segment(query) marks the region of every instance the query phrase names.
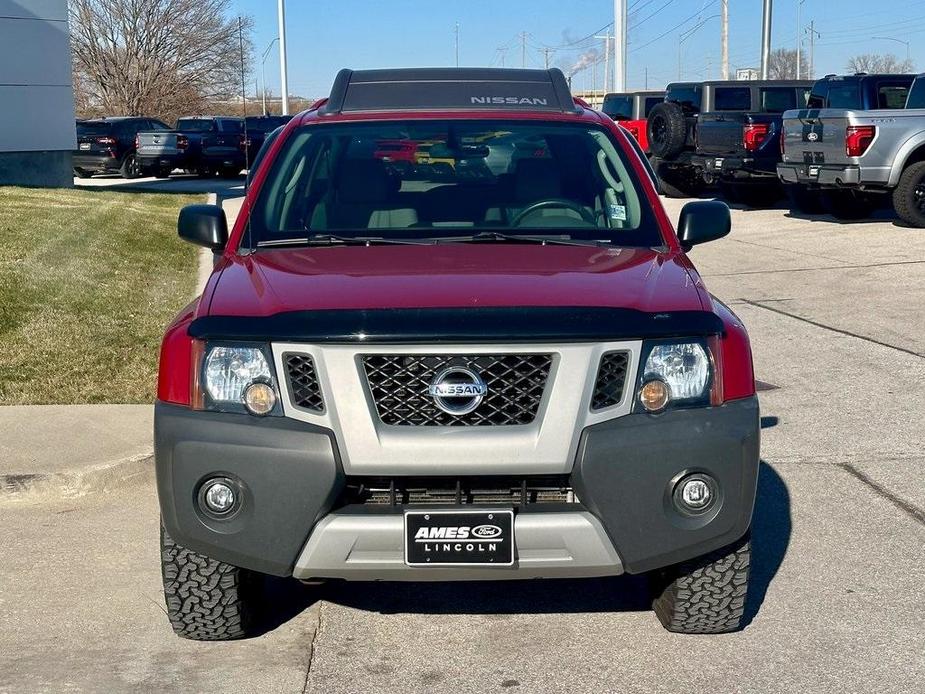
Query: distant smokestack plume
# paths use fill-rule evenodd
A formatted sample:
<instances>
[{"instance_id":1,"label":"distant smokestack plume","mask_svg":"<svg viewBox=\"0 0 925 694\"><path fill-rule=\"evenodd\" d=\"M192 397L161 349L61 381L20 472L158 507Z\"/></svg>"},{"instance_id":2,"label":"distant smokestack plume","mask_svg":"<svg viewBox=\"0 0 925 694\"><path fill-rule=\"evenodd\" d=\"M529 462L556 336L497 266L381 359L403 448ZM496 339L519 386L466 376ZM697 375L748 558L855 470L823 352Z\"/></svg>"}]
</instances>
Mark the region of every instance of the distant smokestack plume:
<instances>
[{"instance_id":1,"label":"distant smokestack plume","mask_svg":"<svg viewBox=\"0 0 925 694\"><path fill-rule=\"evenodd\" d=\"M587 68L600 60L600 51L596 49L592 49L580 55L578 59L566 73L570 77Z\"/></svg>"}]
</instances>

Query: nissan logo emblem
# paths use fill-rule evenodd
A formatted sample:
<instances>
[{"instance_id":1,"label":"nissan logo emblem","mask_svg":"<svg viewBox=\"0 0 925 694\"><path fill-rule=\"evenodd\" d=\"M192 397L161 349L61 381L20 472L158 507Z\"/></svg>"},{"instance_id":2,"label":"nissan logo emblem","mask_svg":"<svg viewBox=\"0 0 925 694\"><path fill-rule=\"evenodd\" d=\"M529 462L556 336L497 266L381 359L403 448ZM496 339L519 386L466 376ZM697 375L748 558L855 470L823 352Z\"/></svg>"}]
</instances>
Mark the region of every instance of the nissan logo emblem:
<instances>
[{"instance_id":1,"label":"nissan logo emblem","mask_svg":"<svg viewBox=\"0 0 925 694\"><path fill-rule=\"evenodd\" d=\"M428 393L434 400L436 406L444 412L453 415L465 415L475 410L488 393L488 387L480 375L470 368L461 366L451 366L440 371L429 385Z\"/></svg>"}]
</instances>

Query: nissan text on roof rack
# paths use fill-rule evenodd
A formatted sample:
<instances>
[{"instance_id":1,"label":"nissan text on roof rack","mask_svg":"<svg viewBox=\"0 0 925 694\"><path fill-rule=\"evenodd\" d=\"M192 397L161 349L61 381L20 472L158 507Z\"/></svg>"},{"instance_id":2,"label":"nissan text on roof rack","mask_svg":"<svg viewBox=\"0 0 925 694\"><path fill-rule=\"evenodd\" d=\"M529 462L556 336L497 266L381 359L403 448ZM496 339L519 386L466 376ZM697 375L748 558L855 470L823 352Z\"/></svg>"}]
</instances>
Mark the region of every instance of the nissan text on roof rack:
<instances>
[{"instance_id":1,"label":"nissan text on roof rack","mask_svg":"<svg viewBox=\"0 0 925 694\"><path fill-rule=\"evenodd\" d=\"M666 629L688 633L717 633L741 628L748 581L751 521L759 459L759 419L748 336L738 317L708 292L686 254L694 246L730 232L729 210L722 202L698 201L684 207L675 233L635 145L613 120L572 97L559 70L417 69L339 72L330 97L294 118L266 144L233 230L219 207L195 204L180 211L179 236L216 252L216 264L202 296L179 314L163 338L155 419L156 472L162 519L162 565L168 616L175 631L186 638L219 640L246 636L259 607L253 585L265 574L304 580L446 581L649 575L654 610Z\"/></svg>"}]
</instances>

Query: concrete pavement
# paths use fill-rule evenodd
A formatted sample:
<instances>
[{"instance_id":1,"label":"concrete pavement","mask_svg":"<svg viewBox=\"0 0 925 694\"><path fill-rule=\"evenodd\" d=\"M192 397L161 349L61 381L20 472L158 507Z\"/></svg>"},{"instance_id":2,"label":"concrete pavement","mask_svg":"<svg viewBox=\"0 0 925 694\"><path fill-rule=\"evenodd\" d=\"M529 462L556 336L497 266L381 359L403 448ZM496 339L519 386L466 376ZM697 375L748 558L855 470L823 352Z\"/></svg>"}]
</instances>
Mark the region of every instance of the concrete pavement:
<instances>
[{"instance_id":1,"label":"concrete pavement","mask_svg":"<svg viewBox=\"0 0 925 694\"><path fill-rule=\"evenodd\" d=\"M736 634L701 637L665 633L648 609L643 580L631 577L605 580L459 584L332 584L316 591L275 580L268 589L271 631L242 643L198 644L175 639L163 614L157 559L157 514L152 480L137 480L132 487L73 500L58 498L30 505L0 505L0 624L0 691L34 691L501 692L912 692L925 690L925 606L918 596L925 581L925 492L922 441L925 323L921 319L925 232L899 228L888 221L844 225L792 218L785 210L735 211L732 236L691 252L710 289L731 305L750 329L758 378L771 388L762 391L763 459L753 531L754 549L748 628ZM666 201L675 216L680 202Z\"/></svg>"}]
</instances>

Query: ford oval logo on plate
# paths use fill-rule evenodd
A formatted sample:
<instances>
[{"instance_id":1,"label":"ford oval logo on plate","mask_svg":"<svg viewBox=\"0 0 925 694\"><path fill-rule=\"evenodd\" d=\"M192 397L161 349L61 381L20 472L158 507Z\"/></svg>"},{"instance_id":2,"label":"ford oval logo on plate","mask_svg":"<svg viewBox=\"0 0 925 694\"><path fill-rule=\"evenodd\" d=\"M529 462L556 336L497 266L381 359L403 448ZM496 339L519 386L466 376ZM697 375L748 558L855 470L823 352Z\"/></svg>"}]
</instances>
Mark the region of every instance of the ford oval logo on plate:
<instances>
[{"instance_id":1,"label":"ford oval logo on plate","mask_svg":"<svg viewBox=\"0 0 925 694\"><path fill-rule=\"evenodd\" d=\"M472 528L471 533L473 537L484 539L490 539L500 537L502 533L502 529L496 525L484 524L486 525L480 525Z\"/></svg>"}]
</instances>

